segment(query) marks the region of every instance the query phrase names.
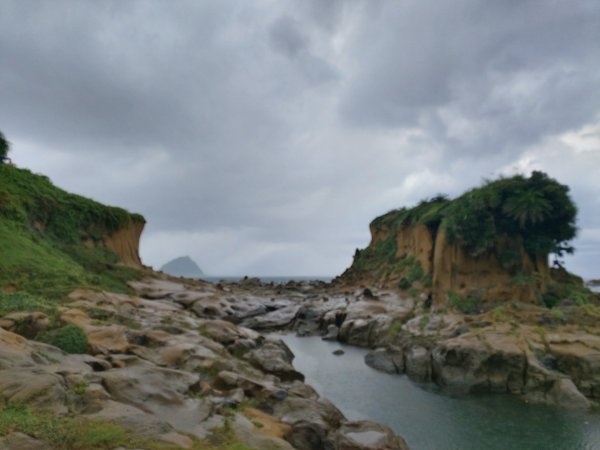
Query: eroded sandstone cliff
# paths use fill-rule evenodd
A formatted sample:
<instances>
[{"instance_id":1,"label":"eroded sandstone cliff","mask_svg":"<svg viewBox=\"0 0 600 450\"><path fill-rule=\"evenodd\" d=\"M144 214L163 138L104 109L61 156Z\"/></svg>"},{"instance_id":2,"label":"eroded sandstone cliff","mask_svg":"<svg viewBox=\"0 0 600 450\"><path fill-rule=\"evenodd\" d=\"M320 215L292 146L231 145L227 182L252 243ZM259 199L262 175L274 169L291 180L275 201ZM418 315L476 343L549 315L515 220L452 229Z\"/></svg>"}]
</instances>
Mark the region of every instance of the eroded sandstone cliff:
<instances>
[{"instance_id":1,"label":"eroded sandstone cliff","mask_svg":"<svg viewBox=\"0 0 600 450\"><path fill-rule=\"evenodd\" d=\"M441 196L422 202L414 208L395 210L377 218L370 224L371 242L366 249L356 251L352 265L337 281L349 284L369 284L381 287L396 287L415 295L421 293L426 295L438 306L449 302L462 303L465 310L471 304L486 300L501 301L510 300L533 303L540 303L552 283L548 261L550 253L561 255L572 250L568 242L575 234L576 209L568 195L568 188L538 172L534 172L529 179L521 176L500 179L468 192L453 201Z\"/></svg>"}]
</instances>

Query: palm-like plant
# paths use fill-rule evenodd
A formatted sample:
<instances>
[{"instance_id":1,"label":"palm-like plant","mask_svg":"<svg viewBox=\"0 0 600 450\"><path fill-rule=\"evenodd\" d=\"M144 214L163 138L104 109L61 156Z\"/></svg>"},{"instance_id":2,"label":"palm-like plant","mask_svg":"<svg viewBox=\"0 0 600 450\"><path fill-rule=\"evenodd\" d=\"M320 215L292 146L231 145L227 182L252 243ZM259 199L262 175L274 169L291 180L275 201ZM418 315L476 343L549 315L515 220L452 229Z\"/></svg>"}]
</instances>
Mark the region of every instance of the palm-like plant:
<instances>
[{"instance_id":1,"label":"palm-like plant","mask_svg":"<svg viewBox=\"0 0 600 450\"><path fill-rule=\"evenodd\" d=\"M536 190L529 189L525 190L519 190L509 197L504 203L502 207L502 212L518 223L520 228L524 228L528 225L533 225L543 221L549 216L553 208L551 202L545 197L543 192Z\"/></svg>"}]
</instances>

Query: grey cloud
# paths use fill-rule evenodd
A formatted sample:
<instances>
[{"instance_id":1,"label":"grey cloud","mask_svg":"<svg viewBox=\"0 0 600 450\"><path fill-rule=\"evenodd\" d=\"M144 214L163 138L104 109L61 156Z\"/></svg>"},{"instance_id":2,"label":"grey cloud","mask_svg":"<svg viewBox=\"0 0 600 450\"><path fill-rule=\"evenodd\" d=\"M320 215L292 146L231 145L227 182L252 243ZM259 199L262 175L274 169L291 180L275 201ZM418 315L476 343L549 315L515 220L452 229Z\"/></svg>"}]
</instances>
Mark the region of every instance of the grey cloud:
<instances>
[{"instance_id":1,"label":"grey cloud","mask_svg":"<svg viewBox=\"0 0 600 450\"><path fill-rule=\"evenodd\" d=\"M282 16L275 21L270 27L269 37L270 41L274 48L291 58L297 57L299 53L306 50L308 46L308 38L301 30L297 21L288 16Z\"/></svg>"},{"instance_id":2,"label":"grey cloud","mask_svg":"<svg viewBox=\"0 0 600 450\"><path fill-rule=\"evenodd\" d=\"M340 273L350 261L354 248L368 244L368 223L376 215L442 191L452 195L516 165L525 170L541 168L572 186L582 210L582 230L598 228L597 210L599 159L595 153L579 154L570 145L556 144L557 134L599 121L599 11L598 2L540 2L315 0L271 2L224 1L106 1L102 2L7 0L0 3L0 128L14 144L14 161L48 175L64 188L143 213L149 220L141 251L149 264L161 265L167 257L192 254L209 273ZM587 234L584 248L589 249L600 240ZM530 148L548 142L549 148Z\"/></svg>"},{"instance_id":3,"label":"grey cloud","mask_svg":"<svg viewBox=\"0 0 600 450\"><path fill-rule=\"evenodd\" d=\"M411 2L385 2L376 18L359 33L356 39L364 57L363 64L350 85L342 107L343 115L351 126L398 127L426 126L445 109L452 116L468 122L477 130L464 140L449 135L449 126L442 117L442 127L436 131L440 140L448 139L448 147L484 154L506 150L514 152L549 133L559 133L587 123L597 117L600 98L600 78L595 68L600 62L600 48L594 43L600 40L600 5L589 2L554 2L543 5L539 2Z\"/></svg>"}]
</instances>

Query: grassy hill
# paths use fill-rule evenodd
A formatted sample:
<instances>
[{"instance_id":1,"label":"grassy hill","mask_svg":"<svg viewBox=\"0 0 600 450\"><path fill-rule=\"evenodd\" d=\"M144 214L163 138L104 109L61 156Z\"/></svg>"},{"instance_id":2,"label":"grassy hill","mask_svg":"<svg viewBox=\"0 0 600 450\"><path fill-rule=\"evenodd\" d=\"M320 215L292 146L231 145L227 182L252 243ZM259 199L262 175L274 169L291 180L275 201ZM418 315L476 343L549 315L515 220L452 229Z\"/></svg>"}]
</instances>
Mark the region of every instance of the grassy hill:
<instances>
[{"instance_id":1,"label":"grassy hill","mask_svg":"<svg viewBox=\"0 0 600 450\"><path fill-rule=\"evenodd\" d=\"M129 292L126 281L139 276L141 270L120 264L119 256L107 248L105 241L106 237L135 224L142 227L145 219L137 214L132 214L121 208L109 207L84 197L68 193L52 184L48 178L27 170L0 164L0 292L11 292L18 291L42 295L47 298L61 298L77 287L84 287L110 290L114 292Z\"/></svg>"}]
</instances>

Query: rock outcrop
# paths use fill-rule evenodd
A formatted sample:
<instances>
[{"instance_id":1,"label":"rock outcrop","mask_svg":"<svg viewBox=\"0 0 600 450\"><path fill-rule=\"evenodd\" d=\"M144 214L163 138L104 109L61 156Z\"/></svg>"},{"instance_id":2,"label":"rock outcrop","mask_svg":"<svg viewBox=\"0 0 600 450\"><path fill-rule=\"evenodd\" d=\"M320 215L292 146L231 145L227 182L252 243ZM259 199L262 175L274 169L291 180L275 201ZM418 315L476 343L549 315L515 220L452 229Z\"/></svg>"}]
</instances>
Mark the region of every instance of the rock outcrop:
<instances>
[{"instance_id":1,"label":"rock outcrop","mask_svg":"<svg viewBox=\"0 0 600 450\"><path fill-rule=\"evenodd\" d=\"M142 262L139 253L139 245L141 236L144 228L145 222L141 219L130 219L126 225L116 230L105 235L102 240L105 247L109 250L116 254L121 262L127 265L135 267L142 267Z\"/></svg>"},{"instance_id":2,"label":"rock outcrop","mask_svg":"<svg viewBox=\"0 0 600 450\"><path fill-rule=\"evenodd\" d=\"M544 293L550 280L550 272L546 257L531 258L524 249L523 245L519 238L498 237L495 246L481 255L473 256L460 243L449 241L443 228L433 230L422 224L402 225L392 228L385 226L378 228L375 222L370 225L372 239L368 248L357 252L353 264L337 281L346 284L357 285L368 285L373 284L383 287L400 287L406 290L412 287L431 295L434 305L441 306L447 304L449 291L460 297L476 296L482 299L492 299L496 301L514 300L535 303L540 301L540 295ZM393 250L383 262L376 262L378 247L388 246ZM509 269L501 263L502 253L510 252L512 259ZM529 282L520 283L521 279Z\"/></svg>"},{"instance_id":3,"label":"rock outcrop","mask_svg":"<svg viewBox=\"0 0 600 450\"><path fill-rule=\"evenodd\" d=\"M59 418L75 415L88 423L109 423L127 430L134 437L155 442L154 448L168 448L193 448L197 440L215 442L225 439L243 444L248 448L282 450L341 450L405 450L407 445L387 427L366 421L351 422L330 402L320 397L293 367L293 354L281 340L266 336L237 324L289 306L307 296L283 290L281 295L267 295L263 292L250 292L245 286L239 290L198 281L175 279L156 274L154 278L131 283L139 296L80 289L69 294L68 303L58 309L55 319L59 324L82 328L88 342L88 354L67 354L57 348L0 328L0 404L27 403L36 410L50 411ZM51 449L48 443L17 431L0 438L0 445L15 449L20 445ZM11 312L0 323L18 332L32 332L28 327L15 327L16 316ZM43 322L43 314L34 311L23 317L35 324ZM281 322L267 318L265 322L273 325Z\"/></svg>"},{"instance_id":4,"label":"rock outcrop","mask_svg":"<svg viewBox=\"0 0 600 450\"><path fill-rule=\"evenodd\" d=\"M558 255L573 250L567 243L576 236L576 208L569 196L569 188L539 172L533 172L529 178L518 176L491 181L452 200L442 195L423 201L414 207L395 210L377 218L370 224L371 242L366 249L356 251L351 267L335 281L349 285L372 285L424 293L437 308L465 299L465 303L516 301L540 304L552 283L547 257L551 252Z\"/></svg>"}]
</instances>

